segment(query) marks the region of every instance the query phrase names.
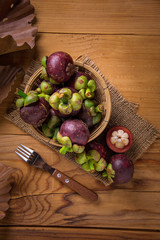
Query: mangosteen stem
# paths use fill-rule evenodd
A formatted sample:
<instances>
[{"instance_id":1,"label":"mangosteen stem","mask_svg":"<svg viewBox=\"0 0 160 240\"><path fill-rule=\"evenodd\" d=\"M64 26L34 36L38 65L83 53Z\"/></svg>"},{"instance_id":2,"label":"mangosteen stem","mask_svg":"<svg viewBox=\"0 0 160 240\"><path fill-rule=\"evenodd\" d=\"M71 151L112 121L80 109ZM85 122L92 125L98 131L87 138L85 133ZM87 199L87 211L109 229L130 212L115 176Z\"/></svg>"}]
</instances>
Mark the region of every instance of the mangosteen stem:
<instances>
[{"instance_id":1,"label":"mangosteen stem","mask_svg":"<svg viewBox=\"0 0 160 240\"><path fill-rule=\"evenodd\" d=\"M68 96L62 93L59 94L59 99L65 104L69 103L68 102Z\"/></svg>"},{"instance_id":2,"label":"mangosteen stem","mask_svg":"<svg viewBox=\"0 0 160 240\"><path fill-rule=\"evenodd\" d=\"M112 165L110 162L107 167L106 166L105 171L103 171L102 175L103 177L107 177L108 180L111 184L113 181L115 180L113 180L115 176L115 172L113 168L112 169Z\"/></svg>"},{"instance_id":3,"label":"mangosteen stem","mask_svg":"<svg viewBox=\"0 0 160 240\"><path fill-rule=\"evenodd\" d=\"M115 177L115 172L113 168L112 169L112 165L113 164L109 163L106 169L107 175L113 178Z\"/></svg>"},{"instance_id":4,"label":"mangosteen stem","mask_svg":"<svg viewBox=\"0 0 160 240\"><path fill-rule=\"evenodd\" d=\"M92 95L92 91L88 88L87 87L85 94L85 95L87 98L91 98L93 94Z\"/></svg>"},{"instance_id":5,"label":"mangosteen stem","mask_svg":"<svg viewBox=\"0 0 160 240\"><path fill-rule=\"evenodd\" d=\"M27 97L27 93L26 95L22 90L18 89L16 89L16 94L20 96L25 99Z\"/></svg>"},{"instance_id":6,"label":"mangosteen stem","mask_svg":"<svg viewBox=\"0 0 160 240\"><path fill-rule=\"evenodd\" d=\"M60 153L64 155L68 152L73 152L72 148L69 148L65 146L63 146L59 151Z\"/></svg>"},{"instance_id":7,"label":"mangosteen stem","mask_svg":"<svg viewBox=\"0 0 160 240\"><path fill-rule=\"evenodd\" d=\"M99 105L95 107L95 112L103 112L104 110L104 109L103 105L99 104Z\"/></svg>"},{"instance_id":8,"label":"mangosteen stem","mask_svg":"<svg viewBox=\"0 0 160 240\"><path fill-rule=\"evenodd\" d=\"M90 170L93 171L95 170L94 164L94 160L92 161L87 162L89 163Z\"/></svg>"},{"instance_id":9,"label":"mangosteen stem","mask_svg":"<svg viewBox=\"0 0 160 240\"><path fill-rule=\"evenodd\" d=\"M54 129L54 133L52 139L57 140L57 134L59 130L59 127L58 127Z\"/></svg>"}]
</instances>

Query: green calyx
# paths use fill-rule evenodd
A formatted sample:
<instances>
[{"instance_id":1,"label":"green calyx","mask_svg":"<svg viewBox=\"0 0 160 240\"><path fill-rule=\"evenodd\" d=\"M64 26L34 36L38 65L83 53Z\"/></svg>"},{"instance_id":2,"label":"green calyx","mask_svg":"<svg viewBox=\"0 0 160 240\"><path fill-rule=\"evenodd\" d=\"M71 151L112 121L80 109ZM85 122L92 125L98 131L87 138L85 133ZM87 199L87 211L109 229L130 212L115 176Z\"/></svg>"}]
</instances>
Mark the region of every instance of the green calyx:
<instances>
[{"instance_id":1,"label":"green calyx","mask_svg":"<svg viewBox=\"0 0 160 240\"><path fill-rule=\"evenodd\" d=\"M75 144L74 143L72 147L73 151L73 152L77 153L81 154L80 153L84 152L85 147L81 145Z\"/></svg>"},{"instance_id":2,"label":"green calyx","mask_svg":"<svg viewBox=\"0 0 160 240\"><path fill-rule=\"evenodd\" d=\"M78 144L73 144L73 146L71 147L63 146L60 150L59 152L64 155L65 154L68 152L82 153L84 150L84 146L76 145Z\"/></svg>"},{"instance_id":3,"label":"green calyx","mask_svg":"<svg viewBox=\"0 0 160 240\"><path fill-rule=\"evenodd\" d=\"M105 159L101 158L101 157L98 151L94 150L90 150L87 152L85 151L79 154L76 154L75 161L79 164L81 165L82 169L83 169L87 171L94 172L94 171L98 171L100 172L104 170L107 164Z\"/></svg>"},{"instance_id":4,"label":"green calyx","mask_svg":"<svg viewBox=\"0 0 160 240\"><path fill-rule=\"evenodd\" d=\"M104 109L103 105L100 104L95 107L95 112L100 112L101 114L104 110Z\"/></svg>"},{"instance_id":5,"label":"green calyx","mask_svg":"<svg viewBox=\"0 0 160 240\"><path fill-rule=\"evenodd\" d=\"M94 98L94 92L92 92L90 88L87 88L85 93L85 97L90 99Z\"/></svg>"},{"instance_id":6,"label":"green calyx","mask_svg":"<svg viewBox=\"0 0 160 240\"><path fill-rule=\"evenodd\" d=\"M73 92L72 97L70 100L71 105L73 110L75 110L75 111L80 109L82 105L83 100L80 94L78 93L74 93Z\"/></svg>"},{"instance_id":7,"label":"green calyx","mask_svg":"<svg viewBox=\"0 0 160 240\"><path fill-rule=\"evenodd\" d=\"M41 73L40 78L46 80L46 81L49 80L47 72L45 67L43 65Z\"/></svg>"},{"instance_id":8,"label":"green calyx","mask_svg":"<svg viewBox=\"0 0 160 240\"><path fill-rule=\"evenodd\" d=\"M48 102L49 102L50 95L48 95L44 93L40 93L39 95L38 93L38 97L42 97L43 98Z\"/></svg>"},{"instance_id":9,"label":"green calyx","mask_svg":"<svg viewBox=\"0 0 160 240\"><path fill-rule=\"evenodd\" d=\"M102 173L102 176L108 178L106 179L110 182L108 183L112 183L115 176L115 172L112 167L112 165L110 162L106 167Z\"/></svg>"},{"instance_id":10,"label":"green calyx","mask_svg":"<svg viewBox=\"0 0 160 240\"><path fill-rule=\"evenodd\" d=\"M42 93L41 88L39 87L37 88L36 88L35 92L39 93L38 94Z\"/></svg>"},{"instance_id":11,"label":"green calyx","mask_svg":"<svg viewBox=\"0 0 160 240\"><path fill-rule=\"evenodd\" d=\"M89 80L87 85L88 87L91 91L92 92L94 92L96 89L96 82L95 81L91 79L92 80Z\"/></svg>"},{"instance_id":12,"label":"green calyx","mask_svg":"<svg viewBox=\"0 0 160 240\"><path fill-rule=\"evenodd\" d=\"M70 98L71 100L72 95L72 91L68 88L62 88L59 92L59 97L63 103L67 103Z\"/></svg>"},{"instance_id":13,"label":"green calyx","mask_svg":"<svg viewBox=\"0 0 160 240\"><path fill-rule=\"evenodd\" d=\"M23 90L17 89L16 94L20 96L22 98L18 99L17 98L16 105L19 109L20 108L24 106L27 106L38 101L39 99L39 98L36 91L31 91L27 93L27 94L22 91Z\"/></svg>"},{"instance_id":14,"label":"green calyx","mask_svg":"<svg viewBox=\"0 0 160 240\"><path fill-rule=\"evenodd\" d=\"M20 98L16 100L16 107L19 108L23 107L24 105L24 98Z\"/></svg>"},{"instance_id":15,"label":"green calyx","mask_svg":"<svg viewBox=\"0 0 160 240\"><path fill-rule=\"evenodd\" d=\"M78 92L84 101L86 98L85 94L86 90L84 89L80 89L82 90L78 90L80 91Z\"/></svg>"},{"instance_id":16,"label":"green calyx","mask_svg":"<svg viewBox=\"0 0 160 240\"><path fill-rule=\"evenodd\" d=\"M75 111L80 109L82 105L83 100L79 93L72 93L72 91L68 88L63 88L58 92L56 92L51 95L49 99L49 103L52 108L56 110L59 110L59 112L65 115L68 115L72 113L72 111Z\"/></svg>"},{"instance_id":17,"label":"green calyx","mask_svg":"<svg viewBox=\"0 0 160 240\"><path fill-rule=\"evenodd\" d=\"M44 56L41 61L42 66L42 70L41 73L40 78L50 82L51 83L56 85L61 84L57 82L53 79L48 76L47 71L47 56Z\"/></svg>"},{"instance_id":18,"label":"green calyx","mask_svg":"<svg viewBox=\"0 0 160 240\"><path fill-rule=\"evenodd\" d=\"M90 107L89 111L92 117L96 116L97 114L95 110L95 107L93 106L91 107Z\"/></svg>"},{"instance_id":19,"label":"green calyx","mask_svg":"<svg viewBox=\"0 0 160 240\"><path fill-rule=\"evenodd\" d=\"M104 109L103 105L99 104L98 106L96 102L96 101L91 99L88 99L84 100L84 105L87 109L92 117L93 125L94 125L100 122L102 118L102 113L104 110Z\"/></svg>"},{"instance_id":20,"label":"green calyx","mask_svg":"<svg viewBox=\"0 0 160 240\"><path fill-rule=\"evenodd\" d=\"M42 127L42 131L45 136L51 138L52 138L54 133L54 129L50 129L47 124L48 123L43 123Z\"/></svg>"},{"instance_id":21,"label":"green calyx","mask_svg":"<svg viewBox=\"0 0 160 240\"><path fill-rule=\"evenodd\" d=\"M57 140L57 135L59 131L60 127L56 127L55 129L54 127L54 133L52 137L53 140Z\"/></svg>"},{"instance_id":22,"label":"green calyx","mask_svg":"<svg viewBox=\"0 0 160 240\"><path fill-rule=\"evenodd\" d=\"M81 168L84 170L88 172L92 172L91 171L90 167L89 162L85 162L85 163L81 165Z\"/></svg>"},{"instance_id":23,"label":"green calyx","mask_svg":"<svg viewBox=\"0 0 160 240\"><path fill-rule=\"evenodd\" d=\"M105 159L104 158L100 158L100 160L99 161L95 163L95 170L100 172L104 170L107 164Z\"/></svg>"},{"instance_id":24,"label":"green calyx","mask_svg":"<svg viewBox=\"0 0 160 240\"><path fill-rule=\"evenodd\" d=\"M87 86L85 94L86 98L92 99L93 97L94 99L96 87L96 82L95 81L91 79L90 81L89 79Z\"/></svg>"},{"instance_id":25,"label":"green calyx","mask_svg":"<svg viewBox=\"0 0 160 240\"><path fill-rule=\"evenodd\" d=\"M101 113L97 113L96 116L93 116L93 125L94 125L100 122L102 118L102 114Z\"/></svg>"},{"instance_id":26,"label":"green calyx","mask_svg":"<svg viewBox=\"0 0 160 240\"><path fill-rule=\"evenodd\" d=\"M92 159L88 161L89 169L90 167L90 172L94 172L95 170L95 161Z\"/></svg>"},{"instance_id":27,"label":"green calyx","mask_svg":"<svg viewBox=\"0 0 160 240\"><path fill-rule=\"evenodd\" d=\"M41 61L42 66L45 68L47 67L46 64L47 57L45 56L44 56Z\"/></svg>"},{"instance_id":28,"label":"green calyx","mask_svg":"<svg viewBox=\"0 0 160 240\"><path fill-rule=\"evenodd\" d=\"M87 77L86 77L82 75L83 76L78 77L75 82L75 89L78 90L84 89L87 88L88 81Z\"/></svg>"},{"instance_id":29,"label":"green calyx","mask_svg":"<svg viewBox=\"0 0 160 240\"><path fill-rule=\"evenodd\" d=\"M72 143L69 137L67 136L62 136L59 131L57 134L57 138L58 142L62 144L62 145L68 147L66 148L71 148L72 147Z\"/></svg>"},{"instance_id":30,"label":"green calyx","mask_svg":"<svg viewBox=\"0 0 160 240\"><path fill-rule=\"evenodd\" d=\"M63 145L59 152L62 154L66 154L68 152L74 152L78 154L80 154L84 151L85 147L81 145L76 144L72 144L72 143L69 137L67 136L62 136L59 131L57 134L57 141L61 144Z\"/></svg>"},{"instance_id":31,"label":"green calyx","mask_svg":"<svg viewBox=\"0 0 160 240\"><path fill-rule=\"evenodd\" d=\"M96 116L98 112L99 113L102 113L104 109L103 106L104 105L98 105L96 106L91 106L89 109L89 113L90 111L91 116Z\"/></svg>"},{"instance_id":32,"label":"green calyx","mask_svg":"<svg viewBox=\"0 0 160 240\"><path fill-rule=\"evenodd\" d=\"M84 106L89 110L91 107L95 107L95 101L90 99L86 99L84 102Z\"/></svg>"},{"instance_id":33,"label":"green calyx","mask_svg":"<svg viewBox=\"0 0 160 240\"><path fill-rule=\"evenodd\" d=\"M27 96L24 100L24 106L27 106L38 101L39 99L38 95L36 94L38 93L31 93L28 95Z\"/></svg>"},{"instance_id":34,"label":"green calyx","mask_svg":"<svg viewBox=\"0 0 160 240\"><path fill-rule=\"evenodd\" d=\"M61 122L61 120L58 116L54 115L55 116L51 116L48 121L47 124L50 129L57 128L55 127L60 126Z\"/></svg>"},{"instance_id":35,"label":"green calyx","mask_svg":"<svg viewBox=\"0 0 160 240\"><path fill-rule=\"evenodd\" d=\"M76 154L75 159L76 162L81 165L85 163L86 161L87 163L87 158L86 153L84 150L82 153Z\"/></svg>"},{"instance_id":36,"label":"green calyx","mask_svg":"<svg viewBox=\"0 0 160 240\"><path fill-rule=\"evenodd\" d=\"M94 93L96 89L96 82L93 80L92 79L88 81L88 80L85 76L81 75L83 76L78 77L75 82L75 89L79 91L79 93L83 99L83 100L86 99L90 99L94 98L95 93Z\"/></svg>"},{"instance_id":37,"label":"green calyx","mask_svg":"<svg viewBox=\"0 0 160 240\"><path fill-rule=\"evenodd\" d=\"M45 80L51 83L56 85L61 84L57 82L53 79L48 76L47 71L47 58L48 57L44 56L41 61L42 66L42 70L41 73L40 78Z\"/></svg>"},{"instance_id":38,"label":"green calyx","mask_svg":"<svg viewBox=\"0 0 160 240\"><path fill-rule=\"evenodd\" d=\"M97 162L100 160L100 155L98 151L94 150L89 150L86 155L88 160L89 160L93 159L96 163Z\"/></svg>"},{"instance_id":39,"label":"green calyx","mask_svg":"<svg viewBox=\"0 0 160 240\"><path fill-rule=\"evenodd\" d=\"M48 78L48 81L53 84L55 85L59 85L61 83L57 82L51 78Z\"/></svg>"},{"instance_id":40,"label":"green calyx","mask_svg":"<svg viewBox=\"0 0 160 240\"><path fill-rule=\"evenodd\" d=\"M45 81L43 81L40 86L41 90L44 94L51 95L53 91L53 88L49 82Z\"/></svg>"},{"instance_id":41,"label":"green calyx","mask_svg":"<svg viewBox=\"0 0 160 240\"><path fill-rule=\"evenodd\" d=\"M67 103L69 104L66 104L62 102L61 102L58 107L59 112L65 115L67 115L71 114L72 110L72 108L71 104Z\"/></svg>"},{"instance_id":42,"label":"green calyx","mask_svg":"<svg viewBox=\"0 0 160 240\"><path fill-rule=\"evenodd\" d=\"M61 120L58 116L54 115L50 117L48 121L42 124L42 130L43 134L47 137L52 138L56 140L57 140L57 133L58 133L61 122Z\"/></svg>"},{"instance_id":43,"label":"green calyx","mask_svg":"<svg viewBox=\"0 0 160 240\"><path fill-rule=\"evenodd\" d=\"M69 148L65 146L64 146L59 150L59 154L60 153L64 155L68 152L73 152L72 148Z\"/></svg>"},{"instance_id":44,"label":"green calyx","mask_svg":"<svg viewBox=\"0 0 160 240\"><path fill-rule=\"evenodd\" d=\"M59 93L58 92L54 92L50 97L49 99L49 103L50 105L54 110L58 110L59 102L60 104Z\"/></svg>"}]
</instances>

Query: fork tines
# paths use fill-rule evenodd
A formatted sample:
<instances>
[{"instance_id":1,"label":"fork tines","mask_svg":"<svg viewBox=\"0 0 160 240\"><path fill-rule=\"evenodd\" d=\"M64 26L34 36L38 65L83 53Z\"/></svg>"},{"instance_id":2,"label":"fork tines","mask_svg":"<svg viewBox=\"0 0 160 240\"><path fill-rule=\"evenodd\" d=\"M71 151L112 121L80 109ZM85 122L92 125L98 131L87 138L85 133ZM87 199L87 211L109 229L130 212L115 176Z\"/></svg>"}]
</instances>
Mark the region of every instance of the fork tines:
<instances>
[{"instance_id":1,"label":"fork tines","mask_svg":"<svg viewBox=\"0 0 160 240\"><path fill-rule=\"evenodd\" d=\"M19 145L16 150L18 151L15 151L16 154L21 157L24 161L28 162L29 161L31 156L34 152L35 151L31 149L21 144L20 143L20 147Z\"/></svg>"}]
</instances>

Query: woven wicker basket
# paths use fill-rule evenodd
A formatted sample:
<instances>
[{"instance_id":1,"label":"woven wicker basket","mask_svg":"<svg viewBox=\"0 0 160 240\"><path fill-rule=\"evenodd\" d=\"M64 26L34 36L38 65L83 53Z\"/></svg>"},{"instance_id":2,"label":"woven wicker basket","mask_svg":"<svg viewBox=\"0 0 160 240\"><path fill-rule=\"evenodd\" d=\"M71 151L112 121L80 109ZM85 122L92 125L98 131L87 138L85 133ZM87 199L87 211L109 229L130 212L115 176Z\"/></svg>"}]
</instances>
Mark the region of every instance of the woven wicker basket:
<instances>
[{"instance_id":1,"label":"woven wicker basket","mask_svg":"<svg viewBox=\"0 0 160 240\"><path fill-rule=\"evenodd\" d=\"M84 64L80 62L75 61L74 63L76 71L80 71L88 73L91 77L92 79L96 81L97 85L95 96L96 100L104 106L104 112L102 118L102 119L99 124L95 125L90 132L90 137L88 142L92 141L102 133L106 127L110 119L111 113L111 100L109 91L104 80L93 68L86 64ZM24 92L26 93L32 90L36 89L40 82L39 76L40 76L42 69L43 68L39 68L31 77L26 85ZM61 146L58 142L54 140L44 136L44 135L39 129L34 127L35 126L30 125L31 128L34 134L45 141L56 146L61 147Z\"/></svg>"}]
</instances>

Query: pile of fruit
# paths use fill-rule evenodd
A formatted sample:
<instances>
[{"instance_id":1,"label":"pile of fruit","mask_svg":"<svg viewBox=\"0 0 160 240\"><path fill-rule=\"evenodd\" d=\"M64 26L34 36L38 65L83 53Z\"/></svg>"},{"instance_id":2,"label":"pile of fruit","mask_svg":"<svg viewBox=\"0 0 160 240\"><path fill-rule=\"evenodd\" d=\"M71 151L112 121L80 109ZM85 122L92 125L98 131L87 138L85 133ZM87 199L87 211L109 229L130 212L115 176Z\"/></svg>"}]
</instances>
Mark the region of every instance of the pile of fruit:
<instances>
[{"instance_id":1,"label":"pile of fruit","mask_svg":"<svg viewBox=\"0 0 160 240\"><path fill-rule=\"evenodd\" d=\"M64 154L67 152L75 152L75 161L85 170L89 172L101 172L102 176L107 178L111 182L115 182L122 183L127 182L132 178L133 172L133 164L127 156L123 154L119 154L113 155L111 159L107 161L107 153L103 145L94 141L89 143L90 132L93 127L101 121L104 108L96 99L96 83L89 74L79 71L75 71L75 66L72 58L68 53L62 52L56 52L47 57L42 57L42 71L40 77L41 78L39 86L26 94L18 89L17 94L21 97L17 99L16 104L19 109L22 120L39 128L43 133L47 137L54 139L62 145L59 153ZM132 143L132 136L128 129L125 131L119 127L117 131L112 131L111 135L107 136L107 144L115 153L117 148L121 152L128 150Z\"/></svg>"}]
</instances>

